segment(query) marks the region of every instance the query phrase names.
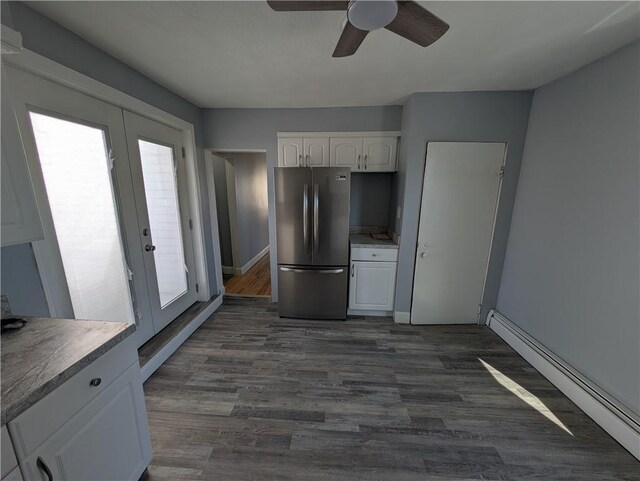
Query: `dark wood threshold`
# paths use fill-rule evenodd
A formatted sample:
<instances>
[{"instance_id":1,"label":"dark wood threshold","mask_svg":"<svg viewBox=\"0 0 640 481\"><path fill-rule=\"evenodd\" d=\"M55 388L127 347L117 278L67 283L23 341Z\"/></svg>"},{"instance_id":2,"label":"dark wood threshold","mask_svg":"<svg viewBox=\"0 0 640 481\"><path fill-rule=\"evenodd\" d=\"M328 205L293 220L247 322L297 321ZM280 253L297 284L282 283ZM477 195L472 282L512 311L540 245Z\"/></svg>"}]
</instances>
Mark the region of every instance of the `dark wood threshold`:
<instances>
[{"instance_id":1,"label":"dark wood threshold","mask_svg":"<svg viewBox=\"0 0 640 481\"><path fill-rule=\"evenodd\" d=\"M138 349L139 361L141 368L151 359L194 319L201 312L208 306L216 300L218 296L214 296L208 301L199 301L195 303Z\"/></svg>"}]
</instances>

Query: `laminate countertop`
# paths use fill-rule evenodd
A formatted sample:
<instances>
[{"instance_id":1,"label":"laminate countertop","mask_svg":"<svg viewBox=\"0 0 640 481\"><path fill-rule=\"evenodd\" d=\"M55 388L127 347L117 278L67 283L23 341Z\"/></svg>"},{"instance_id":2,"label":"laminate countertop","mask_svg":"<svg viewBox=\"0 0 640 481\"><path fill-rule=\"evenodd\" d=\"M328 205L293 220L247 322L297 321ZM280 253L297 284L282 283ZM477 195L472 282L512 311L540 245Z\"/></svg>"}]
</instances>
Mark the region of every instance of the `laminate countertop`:
<instances>
[{"instance_id":1,"label":"laminate countertop","mask_svg":"<svg viewBox=\"0 0 640 481\"><path fill-rule=\"evenodd\" d=\"M394 249L398 249L398 245L392 240L379 239L375 239L367 234L353 234L353 233L349 236L351 248L377 248Z\"/></svg>"},{"instance_id":2,"label":"laminate countertop","mask_svg":"<svg viewBox=\"0 0 640 481\"><path fill-rule=\"evenodd\" d=\"M135 325L117 322L113 322L44 318L26 318L27 324L18 330L1 334L1 393L2 397L1 416L1 424L5 425L85 367L126 338L135 331Z\"/></svg>"}]
</instances>

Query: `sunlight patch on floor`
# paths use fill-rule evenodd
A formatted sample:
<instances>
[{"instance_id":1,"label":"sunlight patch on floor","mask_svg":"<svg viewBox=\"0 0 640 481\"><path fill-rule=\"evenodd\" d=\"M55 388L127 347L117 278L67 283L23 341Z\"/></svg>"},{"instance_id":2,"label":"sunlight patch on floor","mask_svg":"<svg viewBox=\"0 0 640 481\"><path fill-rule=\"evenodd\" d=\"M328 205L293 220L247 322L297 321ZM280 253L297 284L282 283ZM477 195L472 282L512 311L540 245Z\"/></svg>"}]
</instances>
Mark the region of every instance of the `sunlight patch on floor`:
<instances>
[{"instance_id":1,"label":"sunlight patch on floor","mask_svg":"<svg viewBox=\"0 0 640 481\"><path fill-rule=\"evenodd\" d=\"M573 434L546 406L541 400L526 389L510 378L483 360L479 358L478 359L491 375L495 378L498 383L525 402L530 406L535 409L548 419L572 436Z\"/></svg>"}]
</instances>

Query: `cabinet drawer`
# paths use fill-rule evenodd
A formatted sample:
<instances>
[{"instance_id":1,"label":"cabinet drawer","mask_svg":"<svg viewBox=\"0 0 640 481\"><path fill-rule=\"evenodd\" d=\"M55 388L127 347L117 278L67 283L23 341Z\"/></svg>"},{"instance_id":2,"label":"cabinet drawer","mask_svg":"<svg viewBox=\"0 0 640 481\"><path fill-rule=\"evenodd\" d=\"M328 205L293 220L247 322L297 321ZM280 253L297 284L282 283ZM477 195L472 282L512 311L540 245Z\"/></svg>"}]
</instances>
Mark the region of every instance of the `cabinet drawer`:
<instances>
[{"instance_id":1,"label":"cabinet drawer","mask_svg":"<svg viewBox=\"0 0 640 481\"><path fill-rule=\"evenodd\" d=\"M11 440L6 426L2 426L1 433L1 474L3 481L5 477L12 469L17 468L17 462L15 454L13 449Z\"/></svg>"},{"instance_id":2,"label":"cabinet drawer","mask_svg":"<svg viewBox=\"0 0 640 481\"><path fill-rule=\"evenodd\" d=\"M111 349L24 412L8 424L17 457L21 460L25 458L95 397L102 392L130 366L137 362L137 352L133 343L133 339L129 337ZM98 385L91 385L93 379L101 379Z\"/></svg>"},{"instance_id":3,"label":"cabinet drawer","mask_svg":"<svg viewBox=\"0 0 640 481\"><path fill-rule=\"evenodd\" d=\"M351 260L356 261L378 261L393 262L397 261L398 253L397 249L364 248L363 248L351 248Z\"/></svg>"}]
</instances>

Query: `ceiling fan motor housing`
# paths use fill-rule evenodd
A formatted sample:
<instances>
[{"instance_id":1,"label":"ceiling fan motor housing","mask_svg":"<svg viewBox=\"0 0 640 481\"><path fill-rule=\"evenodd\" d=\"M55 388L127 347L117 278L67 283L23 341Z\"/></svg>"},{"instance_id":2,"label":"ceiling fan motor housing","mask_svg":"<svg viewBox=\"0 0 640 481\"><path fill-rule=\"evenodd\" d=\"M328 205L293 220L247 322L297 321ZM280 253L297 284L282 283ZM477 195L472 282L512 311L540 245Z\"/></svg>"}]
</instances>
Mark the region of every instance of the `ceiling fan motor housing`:
<instances>
[{"instance_id":1,"label":"ceiling fan motor housing","mask_svg":"<svg viewBox=\"0 0 640 481\"><path fill-rule=\"evenodd\" d=\"M386 26L394 20L398 12L398 5L396 0L350 0L348 8L348 20L352 25L361 30L370 31L382 28Z\"/></svg>"}]
</instances>

